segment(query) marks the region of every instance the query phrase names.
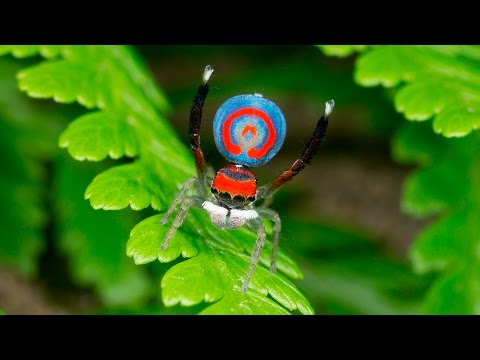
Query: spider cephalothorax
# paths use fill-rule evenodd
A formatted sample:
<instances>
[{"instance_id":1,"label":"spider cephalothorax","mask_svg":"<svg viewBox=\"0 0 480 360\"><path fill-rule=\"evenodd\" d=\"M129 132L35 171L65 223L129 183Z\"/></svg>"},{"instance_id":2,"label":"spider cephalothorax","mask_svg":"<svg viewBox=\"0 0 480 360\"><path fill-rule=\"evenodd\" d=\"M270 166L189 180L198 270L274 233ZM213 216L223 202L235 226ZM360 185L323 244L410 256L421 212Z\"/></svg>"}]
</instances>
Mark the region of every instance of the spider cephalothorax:
<instances>
[{"instance_id":1,"label":"spider cephalothorax","mask_svg":"<svg viewBox=\"0 0 480 360\"><path fill-rule=\"evenodd\" d=\"M282 221L276 212L266 207L254 208L253 203L258 199L268 198L284 183L290 180L302 170L310 161L316 153L320 144L324 140L330 114L334 105L333 99L325 103L325 113L318 121L314 132L300 157L271 183L258 187L256 177L249 168L265 164L281 149L286 133L286 122L280 109L271 101L259 94L235 96L225 101L217 111L213 122L215 142L220 153L233 164L220 168L212 179L207 175L204 156L200 147L200 129L203 105L209 89L208 80L214 69L207 65L203 74L203 82L199 87L190 114L190 130L191 146L198 176L188 179L161 221L162 226L166 224L170 216L180 204L181 208L166 235L161 248L166 249L177 228L181 225L191 205L206 210L213 224L220 228L231 229L246 225L256 231L258 236L251 258L250 264L241 288L245 292L259 260L266 237L265 228L261 220L265 219L273 221L271 271L276 272L276 257ZM191 186L195 187L196 195L186 195Z\"/></svg>"}]
</instances>

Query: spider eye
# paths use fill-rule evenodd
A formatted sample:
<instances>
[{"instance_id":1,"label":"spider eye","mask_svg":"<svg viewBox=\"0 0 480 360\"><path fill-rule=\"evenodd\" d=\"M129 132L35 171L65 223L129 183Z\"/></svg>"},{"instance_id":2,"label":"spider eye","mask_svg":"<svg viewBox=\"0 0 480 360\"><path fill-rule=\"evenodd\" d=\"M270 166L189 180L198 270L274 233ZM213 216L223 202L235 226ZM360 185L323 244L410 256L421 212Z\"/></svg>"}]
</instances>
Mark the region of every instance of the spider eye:
<instances>
[{"instance_id":1,"label":"spider eye","mask_svg":"<svg viewBox=\"0 0 480 360\"><path fill-rule=\"evenodd\" d=\"M241 195L235 195L233 198L233 200L234 202L242 204L245 203L245 197Z\"/></svg>"},{"instance_id":2,"label":"spider eye","mask_svg":"<svg viewBox=\"0 0 480 360\"><path fill-rule=\"evenodd\" d=\"M255 196L252 196L247 198L248 202L250 202L250 203L254 201L255 201Z\"/></svg>"},{"instance_id":3,"label":"spider eye","mask_svg":"<svg viewBox=\"0 0 480 360\"><path fill-rule=\"evenodd\" d=\"M218 193L218 190L215 188L211 188L211 192L214 194Z\"/></svg>"},{"instance_id":4,"label":"spider eye","mask_svg":"<svg viewBox=\"0 0 480 360\"><path fill-rule=\"evenodd\" d=\"M231 197L229 193L227 192L221 192L220 191L219 196L222 200L231 200Z\"/></svg>"}]
</instances>

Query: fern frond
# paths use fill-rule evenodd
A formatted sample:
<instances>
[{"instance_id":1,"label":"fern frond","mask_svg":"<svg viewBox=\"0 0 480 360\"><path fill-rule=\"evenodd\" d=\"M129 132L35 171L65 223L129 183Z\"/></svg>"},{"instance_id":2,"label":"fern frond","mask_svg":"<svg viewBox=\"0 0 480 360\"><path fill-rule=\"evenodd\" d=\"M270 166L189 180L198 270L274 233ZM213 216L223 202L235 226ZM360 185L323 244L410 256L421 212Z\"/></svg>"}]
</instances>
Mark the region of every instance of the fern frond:
<instances>
[{"instance_id":1,"label":"fern frond","mask_svg":"<svg viewBox=\"0 0 480 360\"><path fill-rule=\"evenodd\" d=\"M415 216L438 215L437 219L418 235L410 251L413 266L419 273L440 272L440 277L431 288L423 305L423 311L427 313L444 313L465 314L480 313L480 295L478 288L480 281L480 263L478 259L480 224L480 169L478 155L479 134L473 130L478 129L480 122L480 46L380 46L368 48L357 60L355 78L358 83L365 86L381 85L394 88L394 99L396 110L403 113L407 119L418 122L432 119L432 124L404 124L393 138L392 147L394 158L400 162L419 164L420 168L412 173L405 182L402 204L403 210Z\"/></svg>"},{"instance_id":2,"label":"fern frond","mask_svg":"<svg viewBox=\"0 0 480 360\"><path fill-rule=\"evenodd\" d=\"M19 87L32 97L53 99L63 103L77 102L93 111L72 122L61 136L59 142L75 159L99 161L109 156L114 159L124 156L136 158L133 163L114 167L98 175L87 188L85 195L95 209L119 210L129 206L136 211L150 206L159 211L166 210L182 183L195 173L192 157L186 145L180 142L163 115L167 109L165 98L158 90L131 48L118 46L38 46L34 47L2 46L0 53L9 53L18 57L38 55L48 58L38 65L25 69L18 74ZM303 276L297 266L282 252L279 257L278 268L280 273L272 274L260 266L252 280L252 289L239 297L237 288L246 272L250 254L256 235L244 229L233 232L223 231L213 226L205 212L192 212L170 243L171 249L162 252L159 245L165 228L159 224L158 216L146 219L133 229L127 247L128 256L133 256L136 264L157 260L169 263L181 254L191 258L172 267L162 279L162 296L165 304L193 305L201 301L216 302L212 311L216 313L278 313L294 309L306 314L314 313L307 300L282 273L294 278ZM268 248L262 254L262 264L269 257Z\"/></svg>"},{"instance_id":3,"label":"fern frond","mask_svg":"<svg viewBox=\"0 0 480 360\"><path fill-rule=\"evenodd\" d=\"M379 46L368 51L358 59L356 70L355 79L360 85L369 86L382 85L388 87L401 86L395 97L395 106L398 111L403 113L407 119L414 121L424 121L433 117L433 127L434 131L447 137L463 137L479 127L480 119L480 70L478 66L478 55L480 47L474 46L463 47L423 46Z\"/></svg>"}]
</instances>

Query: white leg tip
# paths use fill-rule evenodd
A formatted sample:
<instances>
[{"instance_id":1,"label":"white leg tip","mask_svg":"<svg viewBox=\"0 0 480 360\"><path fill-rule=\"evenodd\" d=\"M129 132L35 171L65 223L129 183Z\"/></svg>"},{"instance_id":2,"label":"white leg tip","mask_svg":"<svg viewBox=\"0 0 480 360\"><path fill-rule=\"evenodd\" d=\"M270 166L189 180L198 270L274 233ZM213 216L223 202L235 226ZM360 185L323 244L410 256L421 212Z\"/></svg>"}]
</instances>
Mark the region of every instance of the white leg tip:
<instances>
[{"instance_id":1,"label":"white leg tip","mask_svg":"<svg viewBox=\"0 0 480 360\"><path fill-rule=\"evenodd\" d=\"M333 110L335 103L333 99L331 99L325 103L325 116L328 117L331 113Z\"/></svg>"},{"instance_id":2,"label":"white leg tip","mask_svg":"<svg viewBox=\"0 0 480 360\"><path fill-rule=\"evenodd\" d=\"M205 85L208 81L210 77L214 70L210 65L207 65L205 68L203 75L203 82Z\"/></svg>"}]
</instances>

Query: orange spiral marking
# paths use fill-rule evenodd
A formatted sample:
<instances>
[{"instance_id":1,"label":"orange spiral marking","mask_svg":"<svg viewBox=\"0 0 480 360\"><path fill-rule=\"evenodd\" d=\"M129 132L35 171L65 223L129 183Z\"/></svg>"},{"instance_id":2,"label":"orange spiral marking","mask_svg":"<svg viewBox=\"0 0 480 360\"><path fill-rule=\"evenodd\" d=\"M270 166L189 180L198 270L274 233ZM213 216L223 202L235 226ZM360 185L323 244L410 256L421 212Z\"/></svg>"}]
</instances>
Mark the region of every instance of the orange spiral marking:
<instances>
[{"instance_id":1,"label":"orange spiral marking","mask_svg":"<svg viewBox=\"0 0 480 360\"><path fill-rule=\"evenodd\" d=\"M242 137L245 137L246 133L250 131L252 134L252 135L256 137L257 133L256 130L256 126L252 126L248 124L247 124L242 131Z\"/></svg>"},{"instance_id":2,"label":"orange spiral marking","mask_svg":"<svg viewBox=\"0 0 480 360\"><path fill-rule=\"evenodd\" d=\"M271 149L275 142L276 136L276 132L272 122L268 114L261 110L251 107L246 107L239 109L228 116L222 126L222 139L225 145L225 149L233 155L237 156L241 154L242 150L240 146L232 142L231 129L233 122L239 117L246 115L257 117L264 121L268 129L267 137L263 146L258 149L254 148L249 149L245 154L250 158L259 159L266 155L269 150ZM242 135L243 137L247 131L251 128L254 128L255 134L256 136L256 127L248 125L243 128Z\"/></svg>"}]
</instances>

